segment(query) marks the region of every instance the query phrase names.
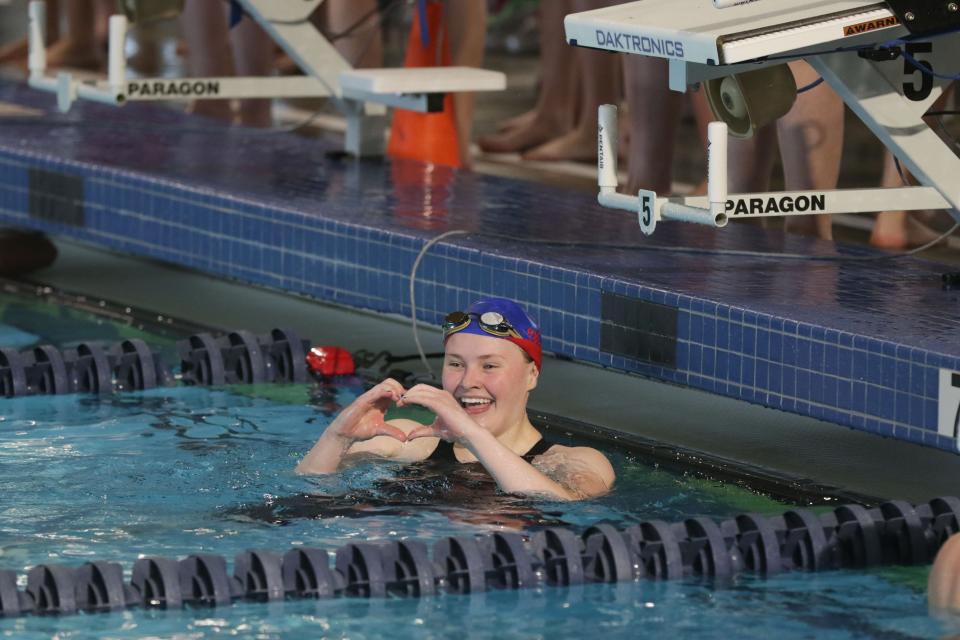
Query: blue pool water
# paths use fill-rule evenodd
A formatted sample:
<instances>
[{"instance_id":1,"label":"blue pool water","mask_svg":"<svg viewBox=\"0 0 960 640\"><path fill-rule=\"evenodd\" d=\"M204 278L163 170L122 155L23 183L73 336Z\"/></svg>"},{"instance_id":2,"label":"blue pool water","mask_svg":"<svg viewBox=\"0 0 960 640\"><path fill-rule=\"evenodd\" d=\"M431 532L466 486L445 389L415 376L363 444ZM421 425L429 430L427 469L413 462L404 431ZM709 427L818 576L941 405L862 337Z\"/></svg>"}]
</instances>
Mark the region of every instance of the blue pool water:
<instances>
[{"instance_id":1,"label":"blue pool water","mask_svg":"<svg viewBox=\"0 0 960 640\"><path fill-rule=\"evenodd\" d=\"M308 478L295 475L292 468L339 410L363 389L358 380L334 385L238 387L213 390L181 387L101 398L74 396L0 399L0 569L17 570L24 587L26 570L37 563L78 566L90 560L119 561L127 572L138 557L215 553L229 558L250 548L284 552L296 545L334 549L348 542L414 538L430 542L446 536L564 523L579 529L603 519L623 527L647 519L675 520L702 515L719 519L747 511L781 513L787 506L739 488L649 466L620 449L606 449L619 477L613 493L598 500L570 504L535 502L478 490L467 496L447 477L431 477L399 482L410 470L388 465L359 465L336 477ZM576 635L792 638L935 637L944 629L927 615L923 588L926 568L783 575L768 579L744 576L723 587L693 581L591 585L575 589L550 588L462 596L444 595L420 599L292 601L276 604L238 603L228 608L155 611L133 609L119 613L0 618L0 636L18 638L264 637L443 638L454 636L566 637ZM20 330L44 334L35 321ZM131 330L106 324L105 334Z\"/></svg>"},{"instance_id":2,"label":"blue pool water","mask_svg":"<svg viewBox=\"0 0 960 640\"><path fill-rule=\"evenodd\" d=\"M759 508L778 513L785 507L743 491L640 465L624 453L609 451L620 478L614 493L601 499L577 504L539 503L494 496L478 512L448 504L409 505L409 496L392 503L388 480L403 470L384 466L361 465L336 478L302 478L292 473L293 465L328 422L330 413L356 395L360 387L342 386L310 392L306 387L267 388L226 390L178 388L99 399L79 397L7 399L0 409L0 567L21 572L38 563L80 564L93 559L119 561L128 569L142 555L177 557L202 552L231 556L247 549L285 550L300 545L333 549L350 541L413 538L430 541L449 535L485 532L500 526L529 524L541 518L581 527L604 518L622 525L650 518L673 520L692 515L724 517ZM710 637L765 637L775 630L780 637L928 637L938 634L939 626L926 615L924 595L918 588L924 569L786 575L767 580L744 577L725 589L697 583L593 585L577 590L550 588L520 593L496 592L474 597L442 596L415 601L291 601L279 605L241 604L226 608L49 617L30 616L0 621L0 633L8 637L171 637L215 637L224 633L277 638L319 634L342 637L445 637L465 629L479 636L493 635L503 624L523 638L594 629L617 635L634 635L640 628L667 634L701 632ZM278 506L310 491L344 497L314 505L297 500L285 514Z\"/></svg>"}]
</instances>

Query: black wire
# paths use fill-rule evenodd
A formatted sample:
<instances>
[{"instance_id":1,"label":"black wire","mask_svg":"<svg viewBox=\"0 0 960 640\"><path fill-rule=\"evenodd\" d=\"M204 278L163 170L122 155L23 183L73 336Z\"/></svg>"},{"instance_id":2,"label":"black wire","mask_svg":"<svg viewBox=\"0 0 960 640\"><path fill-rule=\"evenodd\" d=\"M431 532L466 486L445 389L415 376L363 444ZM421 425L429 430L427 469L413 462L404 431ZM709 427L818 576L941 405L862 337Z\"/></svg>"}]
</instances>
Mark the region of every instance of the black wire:
<instances>
[{"instance_id":1,"label":"black wire","mask_svg":"<svg viewBox=\"0 0 960 640\"><path fill-rule=\"evenodd\" d=\"M938 79L951 80L955 81L960 79L960 74L944 74L933 71L930 67L915 59L912 54L911 54L904 49L901 54L905 60L911 64L914 68L922 73Z\"/></svg>"},{"instance_id":2,"label":"black wire","mask_svg":"<svg viewBox=\"0 0 960 640\"><path fill-rule=\"evenodd\" d=\"M404 0L390 0L389 4L381 10L380 6L376 5L343 31L333 34L324 34L327 39L331 42L342 38L348 37L364 23L370 18L379 12L382 12L378 22L382 22L384 17L396 8ZM283 25L299 25L310 21L310 15L305 18L294 20L266 20L272 24Z\"/></svg>"},{"instance_id":3,"label":"black wire","mask_svg":"<svg viewBox=\"0 0 960 640\"><path fill-rule=\"evenodd\" d=\"M820 77L815 80L801 88L797 89L796 93L799 94L806 92L815 88L824 82L824 77Z\"/></svg>"},{"instance_id":4,"label":"black wire","mask_svg":"<svg viewBox=\"0 0 960 640\"><path fill-rule=\"evenodd\" d=\"M902 182L904 186L912 186L907 179L903 170L900 162L897 156L893 154L893 160L897 171Z\"/></svg>"}]
</instances>

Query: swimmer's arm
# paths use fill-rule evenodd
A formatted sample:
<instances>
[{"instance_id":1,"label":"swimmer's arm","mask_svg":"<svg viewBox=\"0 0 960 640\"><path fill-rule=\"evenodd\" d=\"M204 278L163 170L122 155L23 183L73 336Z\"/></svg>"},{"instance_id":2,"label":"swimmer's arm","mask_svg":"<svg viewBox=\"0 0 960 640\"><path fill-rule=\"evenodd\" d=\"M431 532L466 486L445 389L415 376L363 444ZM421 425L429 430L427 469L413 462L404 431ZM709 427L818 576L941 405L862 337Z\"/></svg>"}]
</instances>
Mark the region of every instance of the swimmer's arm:
<instances>
[{"instance_id":1,"label":"swimmer's arm","mask_svg":"<svg viewBox=\"0 0 960 640\"><path fill-rule=\"evenodd\" d=\"M338 437L332 430L328 429L321 436L317 442L296 467L295 473L317 475L335 473L352 460L373 457L385 458L400 461L414 461L426 458L435 444L421 439L410 442L403 442L391 436L376 436L368 440L351 442ZM386 422L406 434L420 425L415 421L404 419L394 419Z\"/></svg>"},{"instance_id":2,"label":"swimmer's arm","mask_svg":"<svg viewBox=\"0 0 960 640\"><path fill-rule=\"evenodd\" d=\"M468 447L494 478L502 490L508 493L528 495L558 500L574 501L597 496L607 492L613 484L613 470L606 458L596 450L587 448L565 449L566 454L540 456L553 464L547 467L558 472L549 475L499 443L493 435L484 430L472 436Z\"/></svg>"},{"instance_id":3,"label":"swimmer's arm","mask_svg":"<svg viewBox=\"0 0 960 640\"><path fill-rule=\"evenodd\" d=\"M960 608L960 534L953 534L938 551L928 579L928 604L933 613L937 614L948 613L956 613Z\"/></svg>"},{"instance_id":4,"label":"swimmer's arm","mask_svg":"<svg viewBox=\"0 0 960 640\"><path fill-rule=\"evenodd\" d=\"M535 459L534 466L548 476L554 479L576 495L576 499L585 499L598 497L607 493L611 490L615 481L615 473L610 463L604 455L595 449L588 447L566 447L555 444L550 452Z\"/></svg>"}]
</instances>

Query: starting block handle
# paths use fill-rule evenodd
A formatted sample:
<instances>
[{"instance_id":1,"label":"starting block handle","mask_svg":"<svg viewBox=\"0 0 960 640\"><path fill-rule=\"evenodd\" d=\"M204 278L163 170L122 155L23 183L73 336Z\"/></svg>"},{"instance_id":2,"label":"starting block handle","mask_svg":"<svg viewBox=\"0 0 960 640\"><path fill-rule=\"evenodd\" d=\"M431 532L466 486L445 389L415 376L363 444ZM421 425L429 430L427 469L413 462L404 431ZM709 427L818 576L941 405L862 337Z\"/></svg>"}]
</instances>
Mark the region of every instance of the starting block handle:
<instances>
[{"instance_id":1,"label":"starting block handle","mask_svg":"<svg viewBox=\"0 0 960 640\"><path fill-rule=\"evenodd\" d=\"M45 35L46 19L46 3L41 0L31 0L28 6L28 68L31 77L43 75L47 68Z\"/></svg>"}]
</instances>

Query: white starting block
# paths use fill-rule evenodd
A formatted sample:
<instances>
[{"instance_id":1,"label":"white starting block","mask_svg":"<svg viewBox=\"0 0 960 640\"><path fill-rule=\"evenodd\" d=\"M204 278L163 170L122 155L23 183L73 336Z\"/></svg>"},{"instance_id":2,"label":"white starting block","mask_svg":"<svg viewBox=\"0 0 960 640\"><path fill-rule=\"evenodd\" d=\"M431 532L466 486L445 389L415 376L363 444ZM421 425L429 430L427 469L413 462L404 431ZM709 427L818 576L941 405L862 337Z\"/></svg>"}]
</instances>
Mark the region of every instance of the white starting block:
<instances>
[{"instance_id":1,"label":"white starting block","mask_svg":"<svg viewBox=\"0 0 960 640\"><path fill-rule=\"evenodd\" d=\"M726 194L726 127L710 127L708 197L661 198L649 191L641 191L639 197L616 193L616 135L611 135L616 110L600 107L599 202L605 206L637 212L644 233L652 233L658 220L676 219L723 227L730 218L868 212L883 210L948 209L960 223L960 158L926 125L922 117L960 72L960 12L956 2L925 0L824 0L816 2L792 0L644 0L566 16L566 37L572 45L668 59L670 89L685 91L688 85L705 81L715 114L745 136L769 120L756 122L753 114L763 112L769 102L786 98L784 114L795 97L796 88L790 76L791 92L765 89L771 82L751 83L744 73L765 70L767 81L775 74L773 67L795 59L805 59L924 186L889 189L864 189L782 193Z\"/></svg>"},{"instance_id":2,"label":"white starting block","mask_svg":"<svg viewBox=\"0 0 960 640\"><path fill-rule=\"evenodd\" d=\"M287 53L307 75L286 77L126 78L125 43L128 25L126 15L111 15L109 25L108 72L106 80L82 81L63 71L55 77L46 75L46 57L44 45L45 3L41 0L31 0L29 7L29 86L57 93L59 110L66 112L78 98L119 106L134 101L271 98L333 97L347 120L346 150L356 156L382 154L385 107L389 106L421 112L440 111L445 93L504 90L507 86L504 73L465 67L352 69L349 64L309 21L309 17L324 0L283 1L269 0L238 0L245 10Z\"/></svg>"}]
</instances>

